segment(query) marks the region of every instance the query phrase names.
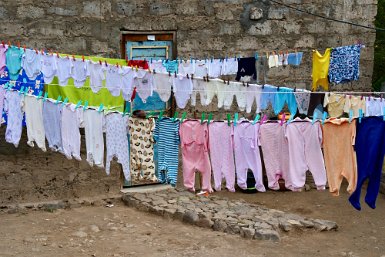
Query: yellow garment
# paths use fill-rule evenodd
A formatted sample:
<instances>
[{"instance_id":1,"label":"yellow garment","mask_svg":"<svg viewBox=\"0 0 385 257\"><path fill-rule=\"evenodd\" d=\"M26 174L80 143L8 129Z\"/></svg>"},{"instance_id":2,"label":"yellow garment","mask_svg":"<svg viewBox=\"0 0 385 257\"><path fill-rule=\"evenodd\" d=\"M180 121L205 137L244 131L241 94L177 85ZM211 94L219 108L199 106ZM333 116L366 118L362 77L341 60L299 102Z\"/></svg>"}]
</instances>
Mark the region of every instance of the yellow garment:
<instances>
[{"instance_id":1,"label":"yellow garment","mask_svg":"<svg viewBox=\"0 0 385 257\"><path fill-rule=\"evenodd\" d=\"M362 109L363 114L366 110L366 102L364 97L358 96L360 97L354 96L346 96L344 111L345 112L349 114L350 110L353 110L353 117L355 118L359 117L359 109Z\"/></svg>"},{"instance_id":2,"label":"yellow garment","mask_svg":"<svg viewBox=\"0 0 385 257\"><path fill-rule=\"evenodd\" d=\"M328 94L325 94L324 103L324 107L327 107L330 117L337 118L341 116L343 114L345 105L345 96L343 95L331 93L330 94L326 93Z\"/></svg>"},{"instance_id":3,"label":"yellow garment","mask_svg":"<svg viewBox=\"0 0 385 257\"><path fill-rule=\"evenodd\" d=\"M328 76L329 66L330 62L331 48L327 48L324 54L325 55L322 55L316 50L313 51L313 65L312 76L313 80L312 87L312 91L316 91L318 87L319 86L323 87L324 90L328 90L329 85L328 82Z\"/></svg>"}]
</instances>

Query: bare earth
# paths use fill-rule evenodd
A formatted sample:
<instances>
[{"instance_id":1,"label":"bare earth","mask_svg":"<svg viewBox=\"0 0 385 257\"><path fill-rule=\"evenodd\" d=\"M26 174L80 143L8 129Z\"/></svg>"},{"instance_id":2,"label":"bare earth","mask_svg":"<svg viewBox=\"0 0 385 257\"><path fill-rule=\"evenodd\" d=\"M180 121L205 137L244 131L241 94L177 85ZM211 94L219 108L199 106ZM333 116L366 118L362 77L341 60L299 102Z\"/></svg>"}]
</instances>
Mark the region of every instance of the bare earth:
<instances>
[{"instance_id":1,"label":"bare earth","mask_svg":"<svg viewBox=\"0 0 385 257\"><path fill-rule=\"evenodd\" d=\"M371 210L362 202L363 210L359 212L352 208L348 202L346 193L342 193L340 197L333 197L327 192L312 191L300 193L284 192L271 192L248 195L239 193L233 194L226 192L217 193L217 195L233 199L242 199L268 207L299 214L308 217L326 219L336 221L339 226L338 232L303 232L299 231L283 234L281 242L277 243L254 240L246 240L239 237L183 224L177 221L169 221L154 215L137 211L127 207L120 203L111 208L103 207L82 207L69 210L59 210L52 213L40 211L29 211L25 214L20 213L14 214L0 213L0 256L66 256L223 256L381 256L385 256L385 195L379 195L376 210Z\"/></svg>"}]
</instances>

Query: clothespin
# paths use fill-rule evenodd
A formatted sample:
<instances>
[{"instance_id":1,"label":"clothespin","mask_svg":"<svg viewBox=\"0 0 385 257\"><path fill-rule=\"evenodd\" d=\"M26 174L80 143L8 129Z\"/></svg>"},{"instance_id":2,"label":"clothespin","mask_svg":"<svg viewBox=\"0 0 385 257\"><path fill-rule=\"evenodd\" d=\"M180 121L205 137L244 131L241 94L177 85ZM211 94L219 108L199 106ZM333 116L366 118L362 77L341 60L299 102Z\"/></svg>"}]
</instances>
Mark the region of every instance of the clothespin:
<instances>
[{"instance_id":1,"label":"clothespin","mask_svg":"<svg viewBox=\"0 0 385 257\"><path fill-rule=\"evenodd\" d=\"M360 124L363 116L363 110L361 109L359 109L359 122Z\"/></svg>"},{"instance_id":2,"label":"clothespin","mask_svg":"<svg viewBox=\"0 0 385 257\"><path fill-rule=\"evenodd\" d=\"M237 124L238 118L238 113L235 113L234 116L234 126L238 125Z\"/></svg>"},{"instance_id":3,"label":"clothespin","mask_svg":"<svg viewBox=\"0 0 385 257\"><path fill-rule=\"evenodd\" d=\"M213 114L211 113L209 113L209 117L208 118L207 123L209 126L211 119L212 121Z\"/></svg>"},{"instance_id":4,"label":"clothespin","mask_svg":"<svg viewBox=\"0 0 385 257\"><path fill-rule=\"evenodd\" d=\"M254 125L257 123L260 118L260 114L257 114L255 118L252 123Z\"/></svg>"},{"instance_id":5,"label":"clothespin","mask_svg":"<svg viewBox=\"0 0 385 257\"><path fill-rule=\"evenodd\" d=\"M103 111L104 107L105 106L101 103L99 107L98 112L101 113Z\"/></svg>"},{"instance_id":6,"label":"clothespin","mask_svg":"<svg viewBox=\"0 0 385 257\"><path fill-rule=\"evenodd\" d=\"M79 100L76 105L75 108L76 109L78 109L82 102L83 101Z\"/></svg>"},{"instance_id":7,"label":"clothespin","mask_svg":"<svg viewBox=\"0 0 385 257\"><path fill-rule=\"evenodd\" d=\"M323 126L327 117L327 112L324 112L323 115L322 122L322 124Z\"/></svg>"},{"instance_id":8,"label":"clothespin","mask_svg":"<svg viewBox=\"0 0 385 257\"><path fill-rule=\"evenodd\" d=\"M261 120L261 126L266 120L267 122L267 118L266 114L264 114Z\"/></svg>"},{"instance_id":9,"label":"clothespin","mask_svg":"<svg viewBox=\"0 0 385 257\"><path fill-rule=\"evenodd\" d=\"M122 114L123 118L129 111L129 109L130 105L128 104L127 103L123 112L123 116Z\"/></svg>"},{"instance_id":10,"label":"clothespin","mask_svg":"<svg viewBox=\"0 0 385 257\"><path fill-rule=\"evenodd\" d=\"M59 102L60 100L61 102L62 96L60 94L59 97L57 99L55 104L57 105Z\"/></svg>"},{"instance_id":11,"label":"clothespin","mask_svg":"<svg viewBox=\"0 0 385 257\"><path fill-rule=\"evenodd\" d=\"M83 54L82 59L82 61L85 62L85 58Z\"/></svg>"},{"instance_id":12,"label":"clothespin","mask_svg":"<svg viewBox=\"0 0 385 257\"><path fill-rule=\"evenodd\" d=\"M203 124L205 119L205 114L203 111L201 118L201 124Z\"/></svg>"},{"instance_id":13,"label":"clothespin","mask_svg":"<svg viewBox=\"0 0 385 257\"><path fill-rule=\"evenodd\" d=\"M39 53L37 49L35 47L35 51L37 55Z\"/></svg>"},{"instance_id":14,"label":"clothespin","mask_svg":"<svg viewBox=\"0 0 385 257\"><path fill-rule=\"evenodd\" d=\"M280 124L282 127L285 121L285 117L286 115L283 111L280 123Z\"/></svg>"},{"instance_id":15,"label":"clothespin","mask_svg":"<svg viewBox=\"0 0 385 257\"><path fill-rule=\"evenodd\" d=\"M73 61L77 60L75 59L75 55L72 55Z\"/></svg>"},{"instance_id":16,"label":"clothespin","mask_svg":"<svg viewBox=\"0 0 385 257\"><path fill-rule=\"evenodd\" d=\"M1 41L1 42L3 46L3 48L5 48L5 44L4 41Z\"/></svg>"},{"instance_id":17,"label":"clothespin","mask_svg":"<svg viewBox=\"0 0 385 257\"><path fill-rule=\"evenodd\" d=\"M66 58L69 59L69 55L67 55Z\"/></svg>"},{"instance_id":18,"label":"clothespin","mask_svg":"<svg viewBox=\"0 0 385 257\"><path fill-rule=\"evenodd\" d=\"M60 53L56 52L57 58L59 58L59 54Z\"/></svg>"},{"instance_id":19,"label":"clothespin","mask_svg":"<svg viewBox=\"0 0 385 257\"><path fill-rule=\"evenodd\" d=\"M100 60L99 59L99 64L102 65L102 61Z\"/></svg>"},{"instance_id":20,"label":"clothespin","mask_svg":"<svg viewBox=\"0 0 385 257\"><path fill-rule=\"evenodd\" d=\"M48 97L48 92L45 92L43 100L44 103L47 99Z\"/></svg>"},{"instance_id":21,"label":"clothespin","mask_svg":"<svg viewBox=\"0 0 385 257\"><path fill-rule=\"evenodd\" d=\"M317 119L317 115L318 115L316 111L313 115L312 125L313 124L314 126L314 122L315 123Z\"/></svg>"},{"instance_id":22,"label":"clothespin","mask_svg":"<svg viewBox=\"0 0 385 257\"><path fill-rule=\"evenodd\" d=\"M63 102L62 104L63 106L68 103L69 100L68 97L66 97Z\"/></svg>"},{"instance_id":23,"label":"clothespin","mask_svg":"<svg viewBox=\"0 0 385 257\"><path fill-rule=\"evenodd\" d=\"M187 112L183 112L182 117L180 121L182 123L186 117L187 116Z\"/></svg>"},{"instance_id":24,"label":"clothespin","mask_svg":"<svg viewBox=\"0 0 385 257\"><path fill-rule=\"evenodd\" d=\"M26 96L28 92L28 89L30 88L26 87L25 88L25 89L23 93L24 96Z\"/></svg>"},{"instance_id":25,"label":"clothespin","mask_svg":"<svg viewBox=\"0 0 385 257\"><path fill-rule=\"evenodd\" d=\"M20 43L21 42L17 41L17 46L20 50Z\"/></svg>"},{"instance_id":26,"label":"clothespin","mask_svg":"<svg viewBox=\"0 0 385 257\"><path fill-rule=\"evenodd\" d=\"M351 108L349 111L349 123L351 123L353 119L353 111Z\"/></svg>"},{"instance_id":27,"label":"clothespin","mask_svg":"<svg viewBox=\"0 0 385 257\"><path fill-rule=\"evenodd\" d=\"M173 122L175 122L179 115L179 114L180 113L176 112L175 111L174 116L172 119Z\"/></svg>"},{"instance_id":28,"label":"clothespin","mask_svg":"<svg viewBox=\"0 0 385 257\"><path fill-rule=\"evenodd\" d=\"M146 114L146 117L147 119L154 116L154 112L152 111L150 111L150 112ZM128 104L126 107L126 108L128 112L128 106L127 108Z\"/></svg>"},{"instance_id":29,"label":"clothespin","mask_svg":"<svg viewBox=\"0 0 385 257\"><path fill-rule=\"evenodd\" d=\"M106 60L103 62L105 62L105 66L108 67L108 64Z\"/></svg>"},{"instance_id":30,"label":"clothespin","mask_svg":"<svg viewBox=\"0 0 385 257\"><path fill-rule=\"evenodd\" d=\"M259 59L259 55L258 52L255 52L255 56L254 56L257 61Z\"/></svg>"},{"instance_id":31,"label":"clothespin","mask_svg":"<svg viewBox=\"0 0 385 257\"><path fill-rule=\"evenodd\" d=\"M171 78L171 72L169 71L168 73Z\"/></svg>"},{"instance_id":32,"label":"clothespin","mask_svg":"<svg viewBox=\"0 0 385 257\"><path fill-rule=\"evenodd\" d=\"M26 87L22 86L19 92L19 95L23 94L25 88Z\"/></svg>"},{"instance_id":33,"label":"clothespin","mask_svg":"<svg viewBox=\"0 0 385 257\"><path fill-rule=\"evenodd\" d=\"M43 91L41 90L38 95L38 99L41 99L42 97Z\"/></svg>"},{"instance_id":34,"label":"clothespin","mask_svg":"<svg viewBox=\"0 0 385 257\"><path fill-rule=\"evenodd\" d=\"M177 72L175 70L174 75L175 79L177 76Z\"/></svg>"},{"instance_id":35,"label":"clothespin","mask_svg":"<svg viewBox=\"0 0 385 257\"><path fill-rule=\"evenodd\" d=\"M7 83L6 86L6 91L10 91L10 90L12 87L13 86L9 83Z\"/></svg>"},{"instance_id":36,"label":"clothespin","mask_svg":"<svg viewBox=\"0 0 385 257\"><path fill-rule=\"evenodd\" d=\"M86 110L88 106L88 101L86 100L83 107L83 110Z\"/></svg>"},{"instance_id":37,"label":"clothespin","mask_svg":"<svg viewBox=\"0 0 385 257\"><path fill-rule=\"evenodd\" d=\"M165 111L161 111L159 114L159 120L163 118L164 112Z\"/></svg>"},{"instance_id":38,"label":"clothespin","mask_svg":"<svg viewBox=\"0 0 385 257\"><path fill-rule=\"evenodd\" d=\"M10 39L8 42L8 46L11 47L12 45Z\"/></svg>"}]
</instances>

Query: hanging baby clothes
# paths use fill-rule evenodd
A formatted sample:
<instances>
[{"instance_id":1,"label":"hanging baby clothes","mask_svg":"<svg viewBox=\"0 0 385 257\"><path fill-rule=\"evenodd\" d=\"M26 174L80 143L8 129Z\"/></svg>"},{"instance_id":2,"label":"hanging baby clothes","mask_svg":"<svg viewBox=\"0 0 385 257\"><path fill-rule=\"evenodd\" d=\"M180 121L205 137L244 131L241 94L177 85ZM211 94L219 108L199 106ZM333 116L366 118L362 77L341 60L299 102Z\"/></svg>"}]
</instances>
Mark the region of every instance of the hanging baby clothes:
<instances>
[{"instance_id":1,"label":"hanging baby clothes","mask_svg":"<svg viewBox=\"0 0 385 257\"><path fill-rule=\"evenodd\" d=\"M76 88L80 88L83 86L87 79L89 74L88 73L88 65L89 61L87 60L79 60L77 59L73 61L73 67L72 74L71 74L74 81L74 85Z\"/></svg>"},{"instance_id":2,"label":"hanging baby clothes","mask_svg":"<svg viewBox=\"0 0 385 257\"><path fill-rule=\"evenodd\" d=\"M217 87L218 109L224 107L225 110L230 110L234 97L238 92L240 89L241 84L232 82L231 81L228 85L222 81L218 80L212 80L208 83L214 83L218 86Z\"/></svg>"},{"instance_id":3,"label":"hanging baby clothes","mask_svg":"<svg viewBox=\"0 0 385 257\"><path fill-rule=\"evenodd\" d=\"M89 69L90 85L92 92L97 93L103 86L103 80L105 80L105 74L106 66L100 63L97 63L90 61L88 67Z\"/></svg>"},{"instance_id":4,"label":"hanging baby clothes","mask_svg":"<svg viewBox=\"0 0 385 257\"><path fill-rule=\"evenodd\" d=\"M206 77L208 75L208 71L207 60L194 60L195 66L195 72L194 77L201 78Z\"/></svg>"},{"instance_id":5,"label":"hanging baby clothes","mask_svg":"<svg viewBox=\"0 0 385 257\"><path fill-rule=\"evenodd\" d=\"M356 190L352 194L349 199L350 202L356 210L361 210L360 197L363 184L368 178L367 191L365 201L370 208L375 209L376 207L376 199L378 195L380 187L383 163L385 152L385 123L382 117L370 117L366 118L363 118L361 122L357 124L357 134L355 144L355 148L357 156L358 177Z\"/></svg>"},{"instance_id":6,"label":"hanging baby clothes","mask_svg":"<svg viewBox=\"0 0 385 257\"><path fill-rule=\"evenodd\" d=\"M166 66L165 68L163 65L163 60L151 60L149 63L149 67L151 71L157 73L166 74L167 72Z\"/></svg>"},{"instance_id":7,"label":"hanging baby clothes","mask_svg":"<svg viewBox=\"0 0 385 257\"><path fill-rule=\"evenodd\" d=\"M158 94L160 98L163 102L168 102L171 96L171 92L172 88L171 89L172 84L172 80L170 76L166 74L163 74L157 73L155 74L154 75L154 79L156 82L156 88L155 90Z\"/></svg>"},{"instance_id":8,"label":"hanging baby clothes","mask_svg":"<svg viewBox=\"0 0 385 257\"><path fill-rule=\"evenodd\" d=\"M65 86L68 84L68 80L71 78L72 74L72 69L73 65L72 64L72 60L68 57L58 57L57 60L57 76L59 81L59 85L61 86Z\"/></svg>"},{"instance_id":9,"label":"hanging baby clothes","mask_svg":"<svg viewBox=\"0 0 385 257\"><path fill-rule=\"evenodd\" d=\"M21 47L10 46L6 52L6 66L8 69L10 80L17 80L18 77L22 67L21 68L23 53L24 55L24 51Z\"/></svg>"},{"instance_id":10,"label":"hanging baby clothes","mask_svg":"<svg viewBox=\"0 0 385 257\"><path fill-rule=\"evenodd\" d=\"M381 98L365 97L366 110L364 112L366 117L373 116L381 116L385 115L384 111L385 105L385 100L384 100Z\"/></svg>"},{"instance_id":11,"label":"hanging baby clothes","mask_svg":"<svg viewBox=\"0 0 385 257\"><path fill-rule=\"evenodd\" d=\"M344 118L340 119L332 119L327 120L322 128L323 132L323 142L324 156L329 186L329 190L333 195L338 196L343 178L346 178L349 184L347 190L350 194L355 190L357 182L357 178L356 155L353 147L355 142L356 130L356 122L354 119L350 124L348 119Z\"/></svg>"},{"instance_id":12,"label":"hanging baby clothes","mask_svg":"<svg viewBox=\"0 0 385 257\"><path fill-rule=\"evenodd\" d=\"M28 139L27 144L32 147L34 146L34 141L36 142L37 146L45 152L46 151L45 138L45 132L43 118L43 101L38 99L33 96L25 96L22 102L23 106L23 110L25 114L27 129L27 135Z\"/></svg>"},{"instance_id":13,"label":"hanging baby clothes","mask_svg":"<svg viewBox=\"0 0 385 257\"><path fill-rule=\"evenodd\" d=\"M169 183L174 186L176 185L177 181L178 174L179 156L179 145L180 141L179 134L179 121L177 120L175 121L169 118L159 118L155 124L154 139L156 142L158 150L158 173L160 183Z\"/></svg>"},{"instance_id":14,"label":"hanging baby clothes","mask_svg":"<svg viewBox=\"0 0 385 257\"><path fill-rule=\"evenodd\" d=\"M331 51L329 71L328 73L329 77L329 81L338 84L355 80L359 79L360 72L359 70L361 45L354 45L346 46L334 48Z\"/></svg>"},{"instance_id":15,"label":"hanging baby clothes","mask_svg":"<svg viewBox=\"0 0 385 257\"><path fill-rule=\"evenodd\" d=\"M56 151L63 152L62 142L61 127L61 122L62 108L63 108L61 104L55 104L48 99L43 102L43 120L45 133L48 143L49 147L52 151Z\"/></svg>"},{"instance_id":16,"label":"hanging baby clothes","mask_svg":"<svg viewBox=\"0 0 385 257\"><path fill-rule=\"evenodd\" d=\"M104 167L104 139L103 132L105 125L104 116L103 112L99 112L91 109L84 110L83 117L85 134L86 144L87 157L87 161L91 167L95 164L97 167L102 168Z\"/></svg>"},{"instance_id":17,"label":"hanging baby clothes","mask_svg":"<svg viewBox=\"0 0 385 257\"><path fill-rule=\"evenodd\" d=\"M172 73L170 74L178 73L178 61L176 60L170 61L172 60L167 60L163 62L163 66L166 68L167 72Z\"/></svg>"},{"instance_id":18,"label":"hanging baby clothes","mask_svg":"<svg viewBox=\"0 0 385 257\"><path fill-rule=\"evenodd\" d=\"M289 111L291 115L295 115L297 112L297 104L296 99L293 92L293 89L281 87L276 89L278 93L275 94L274 106L273 104L274 111L276 115L280 113L285 105L285 103L287 104Z\"/></svg>"},{"instance_id":19,"label":"hanging baby clothes","mask_svg":"<svg viewBox=\"0 0 385 257\"><path fill-rule=\"evenodd\" d=\"M222 60L220 59L211 59L208 63L208 73L209 77L214 78L216 78L220 77L222 68Z\"/></svg>"},{"instance_id":20,"label":"hanging baby clothes","mask_svg":"<svg viewBox=\"0 0 385 257\"><path fill-rule=\"evenodd\" d=\"M359 111L361 108L362 112L363 113L364 113L366 109L366 102L364 97L359 96L353 96L349 95L351 96L346 96L345 99L344 112L349 114L350 110L353 110L353 117L359 117Z\"/></svg>"},{"instance_id":21,"label":"hanging baby clothes","mask_svg":"<svg viewBox=\"0 0 385 257\"><path fill-rule=\"evenodd\" d=\"M177 75L177 77L173 77L173 90L176 102L178 108L184 109L186 107L187 103L191 96L193 88L193 85L191 79L180 75Z\"/></svg>"},{"instance_id":22,"label":"hanging baby clothes","mask_svg":"<svg viewBox=\"0 0 385 257\"><path fill-rule=\"evenodd\" d=\"M131 180L135 180L142 179L155 182L157 179L155 175L154 153L153 146L153 132L155 124L153 118L145 119L130 117L129 121L130 141L130 152L131 174Z\"/></svg>"},{"instance_id":23,"label":"hanging baby clothes","mask_svg":"<svg viewBox=\"0 0 385 257\"><path fill-rule=\"evenodd\" d=\"M239 110L243 112L246 110L247 100L248 87L245 85L244 87L242 84L238 83L237 89L235 93L235 96L238 107Z\"/></svg>"},{"instance_id":24,"label":"hanging baby clothes","mask_svg":"<svg viewBox=\"0 0 385 257\"><path fill-rule=\"evenodd\" d=\"M307 118L303 120L296 118L286 126L286 136L289 148L289 172L285 184L287 188L293 191L300 191L305 184L306 178L306 171L309 170L312 174L318 190L325 190L326 181L326 172L321 148L322 140L322 134L321 127L319 122L313 123Z\"/></svg>"},{"instance_id":25,"label":"hanging baby clothes","mask_svg":"<svg viewBox=\"0 0 385 257\"><path fill-rule=\"evenodd\" d=\"M179 62L178 70L180 75L186 76L188 74L190 75L195 73L195 65L194 61L189 60L185 61L183 61L183 60Z\"/></svg>"},{"instance_id":26,"label":"hanging baby clothes","mask_svg":"<svg viewBox=\"0 0 385 257\"><path fill-rule=\"evenodd\" d=\"M134 82L137 75L137 72L135 71L131 68L124 66L122 68L122 92L123 98L127 101L131 102L134 86Z\"/></svg>"},{"instance_id":27,"label":"hanging baby clothes","mask_svg":"<svg viewBox=\"0 0 385 257\"><path fill-rule=\"evenodd\" d=\"M260 125L260 140L266 172L269 188L273 190L280 190L279 179L287 180L289 166L289 153L288 144L285 135L286 124L281 125L277 122L271 122Z\"/></svg>"},{"instance_id":28,"label":"hanging baby clothes","mask_svg":"<svg viewBox=\"0 0 385 257\"><path fill-rule=\"evenodd\" d=\"M123 169L123 173L126 180L131 181L130 170L128 135L128 116L121 117L123 116L118 113L111 113L106 116L106 146L107 150L106 163L106 172L109 176L110 170L111 162L115 156L117 158L117 162L121 164Z\"/></svg>"},{"instance_id":29,"label":"hanging baby clothes","mask_svg":"<svg viewBox=\"0 0 385 257\"><path fill-rule=\"evenodd\" d=\"M183 174L184 186L190 191L195 192L195 173L196 171L200 172L201 176L201 190L205 191L212 192L211 181L211 166L209 158L208 133L207 123L200 124L200 121L194 120L187 120L181 124L179 132L181 144L183 165Z\"/></svg>"},{"instance_id":30,"label":"hanging baby clothes","mask_svg":"<svg viewBox=\"0 0 385 257\"><path fill-rule=\"evenodd\" d=\"M260 123L253 124L248 122L241 122L241 123L234 125L234 152L236 168L237 180L238 186L242 189L247 189L247 184L246 182L248 169L252 170L254 177L256 182L255 187L259 192L265 192L265 188L263 184L262 175L262 167L260 154L259 147L259 131Z\"/></svg>"},{"instance_id":31,"label":"hanging baby clothes","mask_svg":"<svg viewBox=\"0 0 385 257\"><path fill-rule=\"evenodd\" d=\"M109 65L106 70L106 86L109 91L111 94L111 95L115 97L120 95L122 87L122 78L121 74L122 72L119 66L111 65Z\"/></svg>"},{"instance_id":32,"label":"hanging baby clothes","mask_svg":"<svg viewBox=\"0 0 385 257\"><path fill-rule=\"evenodd\" d=\"M238 61L238 70L236 78L237 81L240 81L249 82L256 79L256 67L255 63L256 61L255 57L249 57L247 58L240 58Z\"/></svg>"},{"instance_id":33,"label":"hanging baby clothes","mask_svg":"<svg viewBox=\"0 0 385 257\"><path fill-rule=\"evenodd\" d=\"M1 44L0 47L0 73L3 73L6 66L6 52L8 48L8 46L6 45Z\"/></svg>"},{"instance_id":34,"label":"hanging baby clothes","mask_svg":"<svg viewBox=\"0 0 385 257\"><path fill-rule=\"evenodd\" d=\"M13 144L16 147L18 147L20 140L22 132L22 122L23 118L22 105L22 96L17 93L19 92L13 91L7 91L5 95L4 110L8 114L7 117L8 117L5 138L6 142Z\"/></svg>"},{"instance_id":35,"label":"hanging baby clothes","mask_svg":"<svg viewBox=\"0 0 385 257\"><path fill-rule=\"evenodd\" d=\"M313 51L313 63L312 76L313 80L312 87L312 91L316 91L319 86L321 86L324 90L328 90L329 86L328 81L328 75L330 60L330 55L331 49L327 48L325 51L324 55L322 55L316 50Z\"/></svg>"},{"instance_id":36,"label":"hanging baby clothes","mask_svg":"<svg viewBox=\"0 0 385 257\"><path fill-rule=\"evenodd\" d=\"M294 91L294 95L297 103L298 110L300 114L308 115L309 106L310 102L311 94L309 91L302 89L297 89ZM321 106L322 104L324 102L321 102ZM321 117L323 116L319 116L317 117Z\"/></svg>"},{"instance_id":37,"label":"hanging baby clothes","mask_svg":"<svg viewBox=\"0 0 385 257\"><path fill-rule=\"evenodd\" d=\"M279 61L278 54L277 56L274 52L273 54L269 56L269 58L268 62L269 68L279 67Z\"/></svg>"},{"instance_id":38,"label":"hanging baby clothes","mask_svg":"<svg viewBox=\"0 0 385 257\"><path fill-rule=\"evenodd\" d=\"M283 53L279 53L281 54L278 54L278 66L283 66L284 64L284 57Z\"/></svg>"},{"instance_id":39,"label":"hanging baby clothes","mask_svg":"<svg viewBox=\"0 0 385 257\"><path fill-rule=\"evenodd\" d=\"M212 122L209 126L209 140L210 156L213 174L214 183L214 187L216 191L220 191L222 184L222 178L225 178L226 182L226 188L231 192L235 192L235 173L234 154L233 129L232 125L228 126L228 124L224 122Z\"/></svg>"},{"instance_id":40,"label":"hanging baby clothes","mask_svg":"<svg viewBox=\"0 0 385 257\"><path fill-rule=\"evenodd\" d=\"M27 75L29 79L34 80L35 80L37 76L41 73L42 65L41 56L37 50L26 49L25 53L24 54L22 62L22 66Z\"/></svg>"},{"instance_id":41,"label":"hanging baby clothes","mask_svg":"<svg viewBox=\"0 0 385 257\"><path fill-rule=\"evenodd\" d=\"M140 68L146 70L150 69L149 68L149 65L147 61L145 60L130 60L128 61L128 65L129 67Z\"/></svg>"},{"instance_id":42,"label":"hanging baby clothes","mask_svg":"<svg viewBox=\"0 0 385 257\"><path fill-rule=\"evenodd\" d=\"M208 83L203 80L199 79L194 79L193 81L192 79L193 87L193 91L191 95L191 104L192 106L196 106L196 97L199 93L200 99L200 101L202 106L206 106L207 104L207 93L206 86Z\"/></svg>"},{"instance_id":43,"label":"hanging baby clothes","mask_svg":"<svg viewBox=\"0 0 385 257\"><path fill-rule=\"evenodd\" d=\"M340 94L328 93L330 94L325 94L324 103L324 107L327 107L330 117L334 117L337 118L341 116L343 114L345 105L345 96Z\"/></svg>"},{"instance_id":44,"label":"hanging baby clothes","mask_svg":"<svg viewBox=\"0 0 385 257\"><path fill-rule=\"evenodd\" d=\"M251 112L254 102L256 103L256 113L259 113L260 111L260 101L262 89L262 87L258 85L248 85L250 86L246 88L246 112L249 113Z\"/></svg>"},{"instance_id":45,"label":"hanging baby clothes","mask_svg":"<svg viewBox=\"0 0 385 257\"><path fill-rule=\"evenodd\" d=\"M144 103L146 103L147 98L153 95L153 90L156 88L154 79L153 74L148 72L144 70L139 70L135 79L135 81L136 91L143 102Z\"/></svg>"},{"instance_id":46,"label":"hanging baby clothes","mask_svg":"<svg viewBox=\"0 0 385 257\"><path fill-rule=\"evenodd\" d=\"M83 109L79 108L75 109L75 105L71 104L64 106L62 112L61 132L62 136L63 152L67 159L72 159L72 157L79 161L81 160L80 152L81 140L81 136L79 130L79 128L83 121Z\"/></svg>"},{"instance_id":47,"label":"hanging baby clothes","mask_svg":"<svg viewBox=\"0 0 385 257\"><path fill-rule=\"evenodd\" d=\"M267 109L269 106L269 102L274 108L275 102L275 97L277 90L277 88L273 86L269 85L264 85L262 89L262 93L260 107L262 109Z\"/></svg>"},{"instance_id":48,"label":"hanging baby clothes","mask_svg":"<svg viewBox=\"0 0 385 257\"><path fill-rule=\"evenodd\" d=\"M36 76L35 80L33 80L29 79L25 71L23 70L22 70L13 88L14 90L18 90L19 92L24 86L24 90L26 90L28 94L38 96L41 91L44 90L44 82L45 84L44 78L42 73Z\"/></svg>"},{"instance_id":49,"label":"hanging baby clothes","mask_svg":"<svg viewBox=\"0 0 385 257\"><path fill-rule=\"evenodd\" d=\"M54 55L42 54L41 59L42 57L42 72L44 76L44 81L48 84L52 83L52 81L56 75L57 70L56 59L57 59Z\"/></svg>"},{"instance_id":50,"label":"hanging baby clothes","mask_svg":"<svg viewBox=\"0 0 385 257\"><path fill-rule=\"evenodd\" d=\"M238 59L236 58L227 58L223 60L222 70L221 71L221 75L232 75L237 74L238 70Z\"/></svg>"},{"instance_id":51,"label":"hanging baby clothes","mask_svg":"<svg viewBox=\"0 0 385 257\"><path fill-rule=\"evenodd\" d=\"M308 116L313 117L313 115L317 115L318 118L322 117L324 110L323 105L324 103L325 93L317 92L318 93L313 93L310 95L309 108L307 114Z\"/></svg>"},{"instance_id":52,"label":"hanging baby clothes","mask_svg":"<svg viewBox=\"0 0 385 257\"><path fill-rule=\"evenodd\" d=\"M303 52L297 52L293 53L289 53L288 58L288 63L289 65L298 66L300 65L302 60L303 54Z\"/></svg>"}]
</instances>

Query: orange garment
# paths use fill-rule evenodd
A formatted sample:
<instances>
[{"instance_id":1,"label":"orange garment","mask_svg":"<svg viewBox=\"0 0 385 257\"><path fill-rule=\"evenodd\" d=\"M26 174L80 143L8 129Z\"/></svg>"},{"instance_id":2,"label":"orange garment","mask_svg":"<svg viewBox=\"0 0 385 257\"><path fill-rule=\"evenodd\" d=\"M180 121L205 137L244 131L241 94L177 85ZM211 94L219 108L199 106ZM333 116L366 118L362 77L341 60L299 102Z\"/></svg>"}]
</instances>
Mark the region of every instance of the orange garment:
<instances>
[{"instance_id":1,"label":"orange garment","mask_svg":"<svg viewBox=\"0 0 385 257\"><path fill-rule=\"evenodd\" d=\"M327 48L325 51L324 55L322 55L316 50L313 51L313 63L312 76L313 80L312 87L312 91L316 91L319 85L320 86L325 90L328 90L329 85L328 80L328 75L330 62L331 48Z\"/></svg>"},{"instance_id":2,"label":"orange garment","mask_svg":"<svg viewBox=\"0 0 385 257\"><path fill-rule=\"evenodd\" d=\"M333 195L338 196L343 177L347 180L349 184L347 190L351 195L354 191L357 184L357 172L356 155L353 146L355 142L356 130L356 119L349 123L349 119L345 118L337 119L332 118L332 119L327 120L322 128L323 132L323 141L324 157L325 163L329 186L329 190Z\"/></svg>"}]
</instances>

